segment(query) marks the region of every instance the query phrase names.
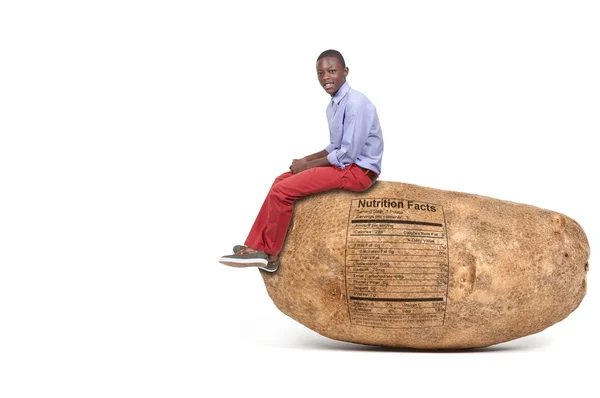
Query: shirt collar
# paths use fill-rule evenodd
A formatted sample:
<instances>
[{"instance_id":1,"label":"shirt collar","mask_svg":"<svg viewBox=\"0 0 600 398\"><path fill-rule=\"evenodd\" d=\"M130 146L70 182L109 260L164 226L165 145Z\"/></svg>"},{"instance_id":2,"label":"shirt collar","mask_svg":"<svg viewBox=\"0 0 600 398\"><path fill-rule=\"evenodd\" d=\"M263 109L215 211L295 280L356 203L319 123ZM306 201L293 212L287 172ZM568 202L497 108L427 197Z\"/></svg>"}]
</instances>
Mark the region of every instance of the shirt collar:
<instances>
[{"instance_id":1,"label":"shirt collar","mask_svg":"<svg viewBox=\"0 0 600 398\"><path fill-rule=\"evenodd\" d=\"M345 95L349 92L350 88L349 84L346 81L333 97L332 99L335 104L338 105L339 103Z\"/></svg>"}]
</instances>

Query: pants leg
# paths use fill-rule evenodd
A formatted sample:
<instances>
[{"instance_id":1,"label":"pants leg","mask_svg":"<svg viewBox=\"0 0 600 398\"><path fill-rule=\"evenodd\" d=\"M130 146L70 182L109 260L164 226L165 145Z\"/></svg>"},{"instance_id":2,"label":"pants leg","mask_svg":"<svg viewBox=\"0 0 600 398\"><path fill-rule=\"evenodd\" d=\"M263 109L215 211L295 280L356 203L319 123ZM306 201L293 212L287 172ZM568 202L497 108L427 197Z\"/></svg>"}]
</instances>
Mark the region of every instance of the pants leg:
<instances>
[{"instance_id":1,"label":"pants leg","mask_svg":"<svg viewBox=\"0 0 600 398\"><path fill-rule=\"evenodd\" d=\"M373 183L357 165L353 164L342 169L333 166L325 167L319 167L307 170L297 174L287 173L282 174L276 179L269 192L258 215L245 243L248 247L265 252L272 255L277 255L282 249L292 215L294 202L298 199L315 193L335 189L345 189L355 191L367 190Z\"/></svg>"},{"instance_id":2,"label":"pants leg","mask_svg":"<svg viewBox=\"0 0 600 398\"><path fill-rule=\"evenodd\" d=\"M263 243L264 239L263 234L266 225L268 214L269 197L270 191L265 199L245 242L244 245L253 249L264 251L265 247ZM278 183L287 178L293 176L293 173L289 172L285 172L276 178L273 183L271 189Z\"/></svg>"}]
</instances>

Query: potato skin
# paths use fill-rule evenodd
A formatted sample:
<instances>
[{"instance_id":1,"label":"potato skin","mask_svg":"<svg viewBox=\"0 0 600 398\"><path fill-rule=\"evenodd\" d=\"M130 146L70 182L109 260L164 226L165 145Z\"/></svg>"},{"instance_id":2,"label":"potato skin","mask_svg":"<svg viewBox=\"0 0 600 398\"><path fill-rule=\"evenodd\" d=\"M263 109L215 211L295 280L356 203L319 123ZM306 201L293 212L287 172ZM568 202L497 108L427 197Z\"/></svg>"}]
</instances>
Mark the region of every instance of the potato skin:
<instances>
[{"instance_id":1,"label":"potato skin","mask_svg":"<svg viewBox=\"0 0 600 398\"><path fill-rule=\"evenodd\" d=\"M307 197L296 202L293 218L281 257L281 266L276 273L261 272L269 296L282 312L322 335L337 340L372 345L426 349L463 349L489 346L539 332L564 318L578 307L586 292L586 275L590 250L586 235L575 221L561 214L531 206L476 195L440 190L396 182L379 181L365 192L332 191ZM368 202L377 205L401 221L359 220ZM366 249L369 241L384 242L384 238L393 242L375 249ZM384 276L386 270L406 272L397 276ZM396 209L382 208L392 200L397 201ZM379 260L370 261L367 255L377 252ZM369 279L375 277L402 278L393 280ZM394 254L381 254L389 252L382 247L395 248ZM437 278L430 283L416 277ZM415 293L397 293L392 287L402 291ZM432 258L431 263L417 262ZM412 275L413 270L426 273ZM434 293L421 293L431 288ZM374 236L358 235L363 232ZM430 264L436 268L423 267Z\"/></svg>"}]
</instances>

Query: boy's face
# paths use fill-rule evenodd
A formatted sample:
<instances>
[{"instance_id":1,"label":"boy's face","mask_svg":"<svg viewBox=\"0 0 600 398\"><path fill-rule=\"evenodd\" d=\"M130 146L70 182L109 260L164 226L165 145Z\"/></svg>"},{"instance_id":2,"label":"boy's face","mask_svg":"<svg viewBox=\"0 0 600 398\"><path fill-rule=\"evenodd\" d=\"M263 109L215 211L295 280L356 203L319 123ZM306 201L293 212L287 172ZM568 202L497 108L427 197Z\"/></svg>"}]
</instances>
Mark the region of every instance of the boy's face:
<instances>
[{"instance_id":1,"label":"boy's face","mask_svg":"<svg viewBox=\"0 0 600 398\"><path fill-rule=\"evenodd\" d=\"M332 96L337 92L346 81L346 77L349 71L347 67L343 68L341 64L336 57L324 57L317 62L317 73L319 82L326 92Z\"/></svg>"}]
</instances>

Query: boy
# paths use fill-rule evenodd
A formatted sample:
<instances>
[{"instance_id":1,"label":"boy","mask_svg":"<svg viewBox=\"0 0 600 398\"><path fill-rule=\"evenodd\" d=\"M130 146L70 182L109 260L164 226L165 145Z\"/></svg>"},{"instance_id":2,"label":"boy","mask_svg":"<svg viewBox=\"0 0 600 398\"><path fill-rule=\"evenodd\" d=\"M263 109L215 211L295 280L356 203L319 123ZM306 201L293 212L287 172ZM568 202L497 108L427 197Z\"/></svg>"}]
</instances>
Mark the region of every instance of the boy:
<instances>
[{"instance_id":1,"label":"boy","mask_svg":"<svg viewBox=\"0 0 600 398\"><path fill-rule=\"evenodd\" d=\"M383 150L383 139L378 117L374 105L361 93L350 88L346 80L349 71L341 54L335 50L326 50L318 57L316 69L319 82L326 92L331 95L331 100L326 110L330 133L330 144L323 150L303 158L293 160L289 171L276 178L264 202L244 245L234 246L234 254L221 257L220 262L226 265L238 267L256 266L266 271L275 272L279 265L278 257L283 245L292 214L295 200L314 193L335 189L344 189L354 191L363 191L369 188L381 172L381 162Z\"/></svg>"}]
</instances>

